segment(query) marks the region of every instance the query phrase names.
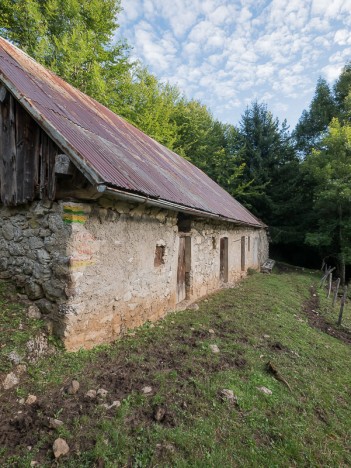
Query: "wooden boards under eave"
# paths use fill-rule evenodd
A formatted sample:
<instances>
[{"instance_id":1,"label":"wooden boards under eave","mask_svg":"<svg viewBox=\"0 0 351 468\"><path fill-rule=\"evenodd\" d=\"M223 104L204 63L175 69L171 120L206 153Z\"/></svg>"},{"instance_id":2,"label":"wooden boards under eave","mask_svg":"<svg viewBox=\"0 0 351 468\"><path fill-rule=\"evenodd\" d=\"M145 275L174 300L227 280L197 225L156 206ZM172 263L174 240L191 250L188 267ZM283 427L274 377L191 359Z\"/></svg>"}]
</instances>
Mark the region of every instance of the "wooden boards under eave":
<instances>
[{"instance_id":1,"label":"wooden boards under eave","mask_svg":"<svg viewBox=\"0 0 351 468\"><path fill-rule=\"evenodd\" d=\"M4 92L5 88L0 86L1 97L0 102L0 195L1 201L4 205L11 206L27 203L37 197L53 200L55 196L56 182L54 167L56 157L59 151L57 146L14 98L9 92Z\"/></svg>"}]
</instances>

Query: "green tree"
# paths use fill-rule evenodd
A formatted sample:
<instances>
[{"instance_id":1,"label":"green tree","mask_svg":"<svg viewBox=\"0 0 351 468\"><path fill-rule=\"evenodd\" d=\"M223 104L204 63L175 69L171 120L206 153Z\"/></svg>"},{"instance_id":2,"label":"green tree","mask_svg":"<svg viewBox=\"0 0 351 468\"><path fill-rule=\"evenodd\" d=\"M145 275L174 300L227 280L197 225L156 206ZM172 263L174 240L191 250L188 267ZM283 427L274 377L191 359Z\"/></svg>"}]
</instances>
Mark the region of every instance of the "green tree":
<instances>
[{"instance_id":1,"label":"green tree","mask_svg":"<svg viewBox=\"0 0 351 468\"><path fill-rule=\"evenodd\" d=\"M313 151L306 159L304 168L309 177L315 181L315 187L313 195L313 202L314 222L306 236L306 243L318 247L324 257L334 258L338 265L338 270L343 284L345 280L345 265L351 263L351 124L342 125L338 119L334 118L325 137L322 142L322 149Z\"/></svg>"},{"instance_id":2,"label":"green tree","mask_svg":"<svg viewBox=\"0 0 351 468\"><path fill-rule=\"evenodd\" d=\"M339 113L334 116L337 116L341 119L348 119L350 116L350 103L351 81L351 61L344 66L344 67L339 77L334 86L334 92L335 100L337 107Z\"/></svg>"},{"instance_id":3,"label":"green tree","mask_svg":"<svg viewBox=\"0 0 351 468\"><path fill-rule=\"evenodd\" d=\"M167 83L161 83L155 76L148 72L146 68L140 66L139 64L135 64L132 70L128 90L124 97L124 102L120 107L119 114L126 118L137 127L155 139L169 148L173 150L177 137L178 127L174 119L174 115L176 107L181 98L179 89Z\"/></svg>"},{"instance_id":4,"label":"green tree","mask_svg":"<svg viewBox=\"0 0 351 468\"><path fill-rule=\"evenodd\" d=\"M251 191L243 202L254 211L256 215L262 218L267 222L272 221L272 211L275 200L275 192L280 180L283 167L285 171L288 164L296 159L295 154L290 141L290 137L286 123L280 124L278 119L273 117L272 113L268 110L266 104L261 104L255 101L244 113L241 120L239 130L241 138L241 156L242 160L245 164L245 169L243 175L244 180L247 184L251 181Z\"/></svg>"},{"instance_id":5,"label":"green tree","mask_svg":"<svg viewBox=\"0 0 351 468\"><path fill-rule=\"evenodd\" d=\"M173 118L176 123L178 131L174 149L180 154L201 169L209 176L234 196L244 195L249 189L250 183L243 181L242 177L245 165L241 158L240 149L239 133L232 125L224 124L215 119L206 106L195 100L187 100L183 97L177 104Z\"/></svg>"},{"instance_id":6,"label":"green tree","mask_svg":"<svg viewBox=\"0 0 351 468\"><path fill-rule=\"evenodd\" d=\"M128 73L130 66L128 62L128 48L123 41L115 41L114 37L118 28L117 15L120 11L120 0L1 0L0 5L0 16L1 20L0 31L1 35L13 42L35 59L56 73L70 83L104 104L115 108L122 89L125 84L125 80L120 78Z\"/></svg>"},{"instance_id":7,"label":"green tree","mask_svg":"<svg viewBox=\"0 0 351 468\"><path fill-rule=\"evenodd\" d=\"M319 78L316 87L314 96L309 107L308 111L304 110L294 130L293 135L295 140L296 148L303 157L310 153L312 149L318 146L322 139L333 117L336 117L337 109L332 93L325 79Z\"/></svg>"}]
</instances>

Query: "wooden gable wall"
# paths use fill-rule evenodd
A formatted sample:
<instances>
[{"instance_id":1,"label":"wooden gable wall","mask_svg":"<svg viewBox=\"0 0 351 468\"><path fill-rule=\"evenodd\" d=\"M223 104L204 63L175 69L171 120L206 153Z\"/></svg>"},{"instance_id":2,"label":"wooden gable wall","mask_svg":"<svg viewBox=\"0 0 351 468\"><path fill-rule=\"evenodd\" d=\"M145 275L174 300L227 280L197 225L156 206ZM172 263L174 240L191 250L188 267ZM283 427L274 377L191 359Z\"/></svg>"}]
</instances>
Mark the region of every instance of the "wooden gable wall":
<instances>
[{"instance_id":1,"label":"wooden gable wall","mask_svg":"<svg viewBox=\"0 0 351 468\"><path fill-rule=\"evenodd\" d=\"M0 83L0 200L4 205L11 206L27 203L37 198L47 198L51 200L55 198L56 181L54 168L56 156L61 152L57 146L8 91Z\"/></svg>"}]
</instances>

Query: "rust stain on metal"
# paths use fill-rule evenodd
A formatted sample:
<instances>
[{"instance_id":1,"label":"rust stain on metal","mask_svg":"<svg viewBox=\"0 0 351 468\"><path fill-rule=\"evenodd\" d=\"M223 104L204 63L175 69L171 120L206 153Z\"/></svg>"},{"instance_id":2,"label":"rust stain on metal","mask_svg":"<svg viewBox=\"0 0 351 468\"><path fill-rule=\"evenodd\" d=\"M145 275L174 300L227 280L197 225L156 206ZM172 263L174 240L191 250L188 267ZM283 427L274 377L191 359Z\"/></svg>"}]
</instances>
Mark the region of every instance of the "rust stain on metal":
<instances>
[{"instance_id":1,"label":"rust stain on metal","mask_svg":"<svg viewBox=\"0 0 351 468\"><path fill-rule=\"evenodd\" d=\"M15 90L32 115L57 143L71 149L92 174L96 182L153 198L160 199L224 217L230 220L260 227L264 225L223 189L195 166L157 142L99 103L73 87L53 73L46 69L10 43L0 37L0 80L11 84L11 91Z\"/></svg>"}]
</instances>

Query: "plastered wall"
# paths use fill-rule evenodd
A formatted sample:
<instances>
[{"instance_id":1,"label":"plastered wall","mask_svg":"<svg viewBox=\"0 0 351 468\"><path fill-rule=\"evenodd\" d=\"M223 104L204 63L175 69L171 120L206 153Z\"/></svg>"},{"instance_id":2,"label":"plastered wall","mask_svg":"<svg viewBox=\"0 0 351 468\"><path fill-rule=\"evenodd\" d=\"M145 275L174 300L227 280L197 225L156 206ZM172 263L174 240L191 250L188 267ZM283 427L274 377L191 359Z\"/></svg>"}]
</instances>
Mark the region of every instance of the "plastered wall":
<instances>
[{"instance_id":1,"label":"plastered wall","mask_svg":"<svg viewBox=\"0 0 351 468\"><path fill-rule=\"evenodd\" d=\"M193 220L186 236L190 238L187 244L191 252L188 268L186 300L179 305L176 293L179 239L180 233L177 224L177 213L159 209L101 198L98 203L80 203L68 202L50 203L38 202L26 207L0 210L0 277L13 279L22 288L22 292L37 304L46 317L53 322L56 332L63 340L68 350L91 347L97 344L111 341L127 330L158 319L170 311L180 307L223 286L220 276L220 238L228 237L228 284L234 283L246 274L247 268L258 268L268 256L267 236L264 230L242 228L229 223ZM241 238L245 236L245 270L241 264Z\"/></svg>"}]
</instances>

